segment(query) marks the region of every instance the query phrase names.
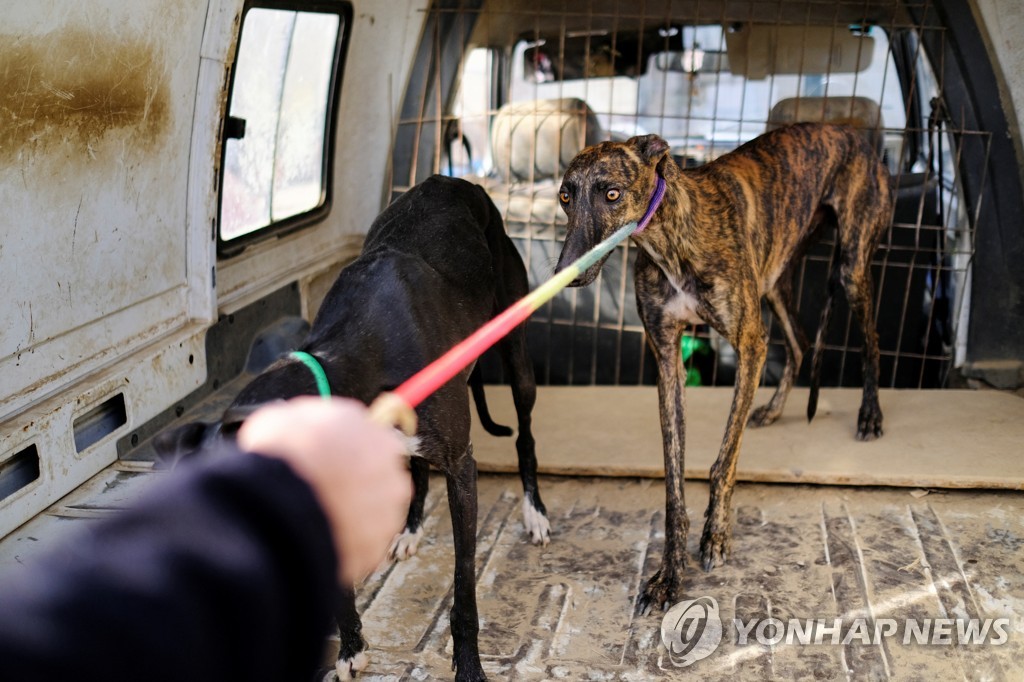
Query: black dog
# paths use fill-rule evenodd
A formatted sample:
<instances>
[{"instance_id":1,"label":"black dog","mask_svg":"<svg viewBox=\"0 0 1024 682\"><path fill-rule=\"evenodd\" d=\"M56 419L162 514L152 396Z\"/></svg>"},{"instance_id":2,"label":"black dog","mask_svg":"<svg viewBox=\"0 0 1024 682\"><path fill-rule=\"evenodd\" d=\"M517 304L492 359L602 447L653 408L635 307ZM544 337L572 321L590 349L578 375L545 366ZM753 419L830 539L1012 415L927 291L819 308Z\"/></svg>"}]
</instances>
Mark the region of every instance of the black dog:
<instances>
[{"instance_id":1,"label":"black dog","mask_svg":"<svg viewBox=\"0 0 1024 682\"><path fill-rule=\"evenodd\" d=\"M379 216L369 230L361 257L344 269L326 297L301 350L312 354L324 368L333 393L369 403L384 391L390 391L528 292L527 273L518 252L505 232L500 215L483 188L459 179L434 176L402 195ZM468 379L485 427L494 434L502 431L487 415L478 376L468 369L424 401L417 411L419 428L410 445L410 465L416 490L404 531L392 546L392 557L403 558L414 554L421 531L430 464L445 473L453 525L456 560L451 629L454 642L454 665L457 680L484 680L477 644L479 624L475 596L475 554L477 514L476 465L471 452ZM536 396L535 376L526 350L525 327L521 325L496 346L510 375L519 431L516 443L524 495L524 522L535 543L547 543L550 527L536 484L536 459L530 419ZM156 448L163 452L198 446L213 429L228 437L254 407L270 401L317 392L314 376L306 365L287 357L276 362L241 391L218 425L187 425L162 437ZM338 614L340 645L337 674L345 680L365 664L364 645L352 590L348 590Z\"/></svg>"}]
</instances>

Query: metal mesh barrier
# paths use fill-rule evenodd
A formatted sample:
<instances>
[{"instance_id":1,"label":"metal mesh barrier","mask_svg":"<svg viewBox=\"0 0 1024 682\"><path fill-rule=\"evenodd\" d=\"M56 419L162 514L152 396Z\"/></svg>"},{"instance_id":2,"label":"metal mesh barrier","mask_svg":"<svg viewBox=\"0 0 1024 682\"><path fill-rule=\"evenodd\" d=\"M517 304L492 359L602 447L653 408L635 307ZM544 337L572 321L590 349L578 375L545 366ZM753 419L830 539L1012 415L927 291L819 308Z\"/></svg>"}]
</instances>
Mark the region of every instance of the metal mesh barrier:
<instances>
[{"instance_id":1,"label":"metal mesh barrier","mask_svg":"<svg viewBox=\"0 0 1024 682\"><path fill-rule=\"evenodd\" d=\"M565 232L565 218L556 201L561 175L576 152L593 142L655 132L666 138L682 168L706 163L773 127L801 120L850 122L870 138L889 167L897 198L891 229L885 234L873 262L883 388L943 387L965 354L974 227L983 208L982 193L967 198L960 179L963 146L981 144L986 161L992 137L987 131L966 129L944 104L941 66L928 62L922 43L942 44L945 29L927 17L928 2L750 0L743 2L462 2L438 0L431 8L396 130L392 187L393 196L433 173L456 174L484 185L496 203L536 285L551 276ZM632 276L635 247L625 243L616 250L597 281L585 289L567 289L529 321L529 340L540 384L653 384L656 372L635 305ZM822 379L824 386L860 385L860 331L840 295L826 342ZM794 299L804 331L812 340L824 300L834 235L827 232L808 252L794 273ZM734 379L735 352L713 329L698 325L682 348L693 384L729 385ZM781 374L785 354L782 332L764 308L772 336L763 382L772 385ZM484 363L488 379L501 380L500 365L492 359Z\"/></svg>"}]
</instances>

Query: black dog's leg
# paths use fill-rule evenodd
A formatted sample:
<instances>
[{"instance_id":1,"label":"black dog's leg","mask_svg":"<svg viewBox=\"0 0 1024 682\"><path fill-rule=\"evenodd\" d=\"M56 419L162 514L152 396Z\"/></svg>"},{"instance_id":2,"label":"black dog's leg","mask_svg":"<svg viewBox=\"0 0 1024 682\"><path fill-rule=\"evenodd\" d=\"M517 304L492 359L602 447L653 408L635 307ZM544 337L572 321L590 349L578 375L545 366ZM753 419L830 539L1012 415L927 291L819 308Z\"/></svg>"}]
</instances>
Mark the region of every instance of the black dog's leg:
<instances>
[{"instance_id":1,"label":"black dog's leg","mask_svg":"<svg viewBox=\"0 0 1024 682\"><path fill-rule=\"evenodd\" d=\"M730 339L737 351L737 373L732 405L719 455L711 469L710 478L710 498L700 545L703 569L709 570L715 566L724 564L730 550L731 537L730 533L731 499L736 477L736 467L743 429L746 424L767 352L767 338L754 302L741 315L741 319L757 320L740 331L739 338Z\"/></svg>"},{"instance_id":2,"label":"black dog's leg","mask_svg":"<svg viewBox=\"0 0 1024 682\"><path fill-rule=\"evenodd\" d=\"M335 669L338 681L350 680L368 664L368 658L365 652L366 644L361 634L361 620L356 610L354 587L344 585L341 589L341 597L335 614L339 630L339 651Z\"/></svg>"},{"instance_id":3,"label":"black dog's leg","mask_svg":"<svg viewBox=\"0 0 1024 682\"><path fill-rule=\"evenodd\" d=\"M393 560L405 560L416 554L423 531L422 527L424 512L425 501L429 485L429 464L419 456L410 457L409 465L414 487L414 494L408 511L406 524L402 532L394 538L388 552L388 559Z\"/></svg>"},{"instance_id":4,"label":"black dog's leg","mask_svg":"<svg viewBox=\"0 0 1024 682\"><path fill-rule=\"evenodd\" d=\"M516 443L519 471L524 493L522 508L524 526L534 544L548 545L550 537L550 525L545 506L541 499L537 481L537 463L534 438L532 434L532 413L536 400L536 384L533 366L527 351L524 325L520 326L504 339L500 348L505 365L511 376L511 387L518 420L518 434Z\"/></svg>"},{"instance_id":5,"label":"black dog's leg","mask_svg":"<svg viewBox=\"0 0 1024 682\"><path fill-rule=\"evenodd\" d=\"M778 386L769 402L753 410L749 420L751 426L766 426L776 421L783 411L785 403L801 365L808 342L792 307L792 280L791 273L786 273L777 282L775 288L769 291L766 296L776 321L784 333L786 344L786 364Z\"/></svg>"},{"instance_id":6,"label":"black dog's leg","mask_svg":"<svg viewBox=\"0 0 1024 682\"><path fill-rule=\"evenodd\" d=\"M478 638L479 624L475 591L475 563L477 520L477 467L472 455L472 446L468 445L464 455L452 463L453 469L446 474L449 504L452 519L455 555L454 600L450 615L450 622L453 641L453 668L456 672L456 681L463 682L485 680L478 652Z\"/></svg>"}]
</instances>

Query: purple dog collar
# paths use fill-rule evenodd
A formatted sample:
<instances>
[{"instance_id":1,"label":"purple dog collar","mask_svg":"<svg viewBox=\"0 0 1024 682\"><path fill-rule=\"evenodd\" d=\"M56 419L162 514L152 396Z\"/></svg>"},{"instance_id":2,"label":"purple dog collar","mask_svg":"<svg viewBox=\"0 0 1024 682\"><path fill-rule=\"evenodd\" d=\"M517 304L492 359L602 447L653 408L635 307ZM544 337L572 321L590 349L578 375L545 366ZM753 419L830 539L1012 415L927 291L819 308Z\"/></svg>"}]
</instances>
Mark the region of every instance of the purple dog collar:
<instances>
[{"instance_id":1,"label":"purple dog collar","mask_svg":"<svg viewBox=\"0 0 1024 682\"><path fill-rule=\"evenodd\" d=\"M657 185L650 201L648 208L633 234L637 234L643 231L649 223L660 204L664 196L666 189L666 183L663 177L658 175Z\"/></svg>"}]
</instances>

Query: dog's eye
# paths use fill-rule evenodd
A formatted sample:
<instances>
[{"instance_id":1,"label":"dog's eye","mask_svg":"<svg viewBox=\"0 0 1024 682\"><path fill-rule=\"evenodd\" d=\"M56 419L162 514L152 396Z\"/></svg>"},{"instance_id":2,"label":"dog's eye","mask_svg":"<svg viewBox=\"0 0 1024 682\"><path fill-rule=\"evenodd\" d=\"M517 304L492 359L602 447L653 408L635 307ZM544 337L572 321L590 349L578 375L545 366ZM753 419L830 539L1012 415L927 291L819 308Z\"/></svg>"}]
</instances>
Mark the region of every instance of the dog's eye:
<instances>
[{"instance_id":1,"label":"dog's eye","mask_svg":"<svg viewBox=\"0 0 1024 682\"><path fill-rule=\"evenodd\" d=\"M613 202L618 200L621 195L620 191L617 189L611 189L606 192L606 197L609 202Z\"/></svg>"},{"instance_id":2,"label":"dog's eye","mask_svg":"<svg viewBox=\"0 0 1024 682\"><path fill-rule=\"evenodd\" d=\"M563 190L564 191L559 192L559 198L562 204L568 204L570 198L568 192Z\"/></svg>"}]
</instances>

